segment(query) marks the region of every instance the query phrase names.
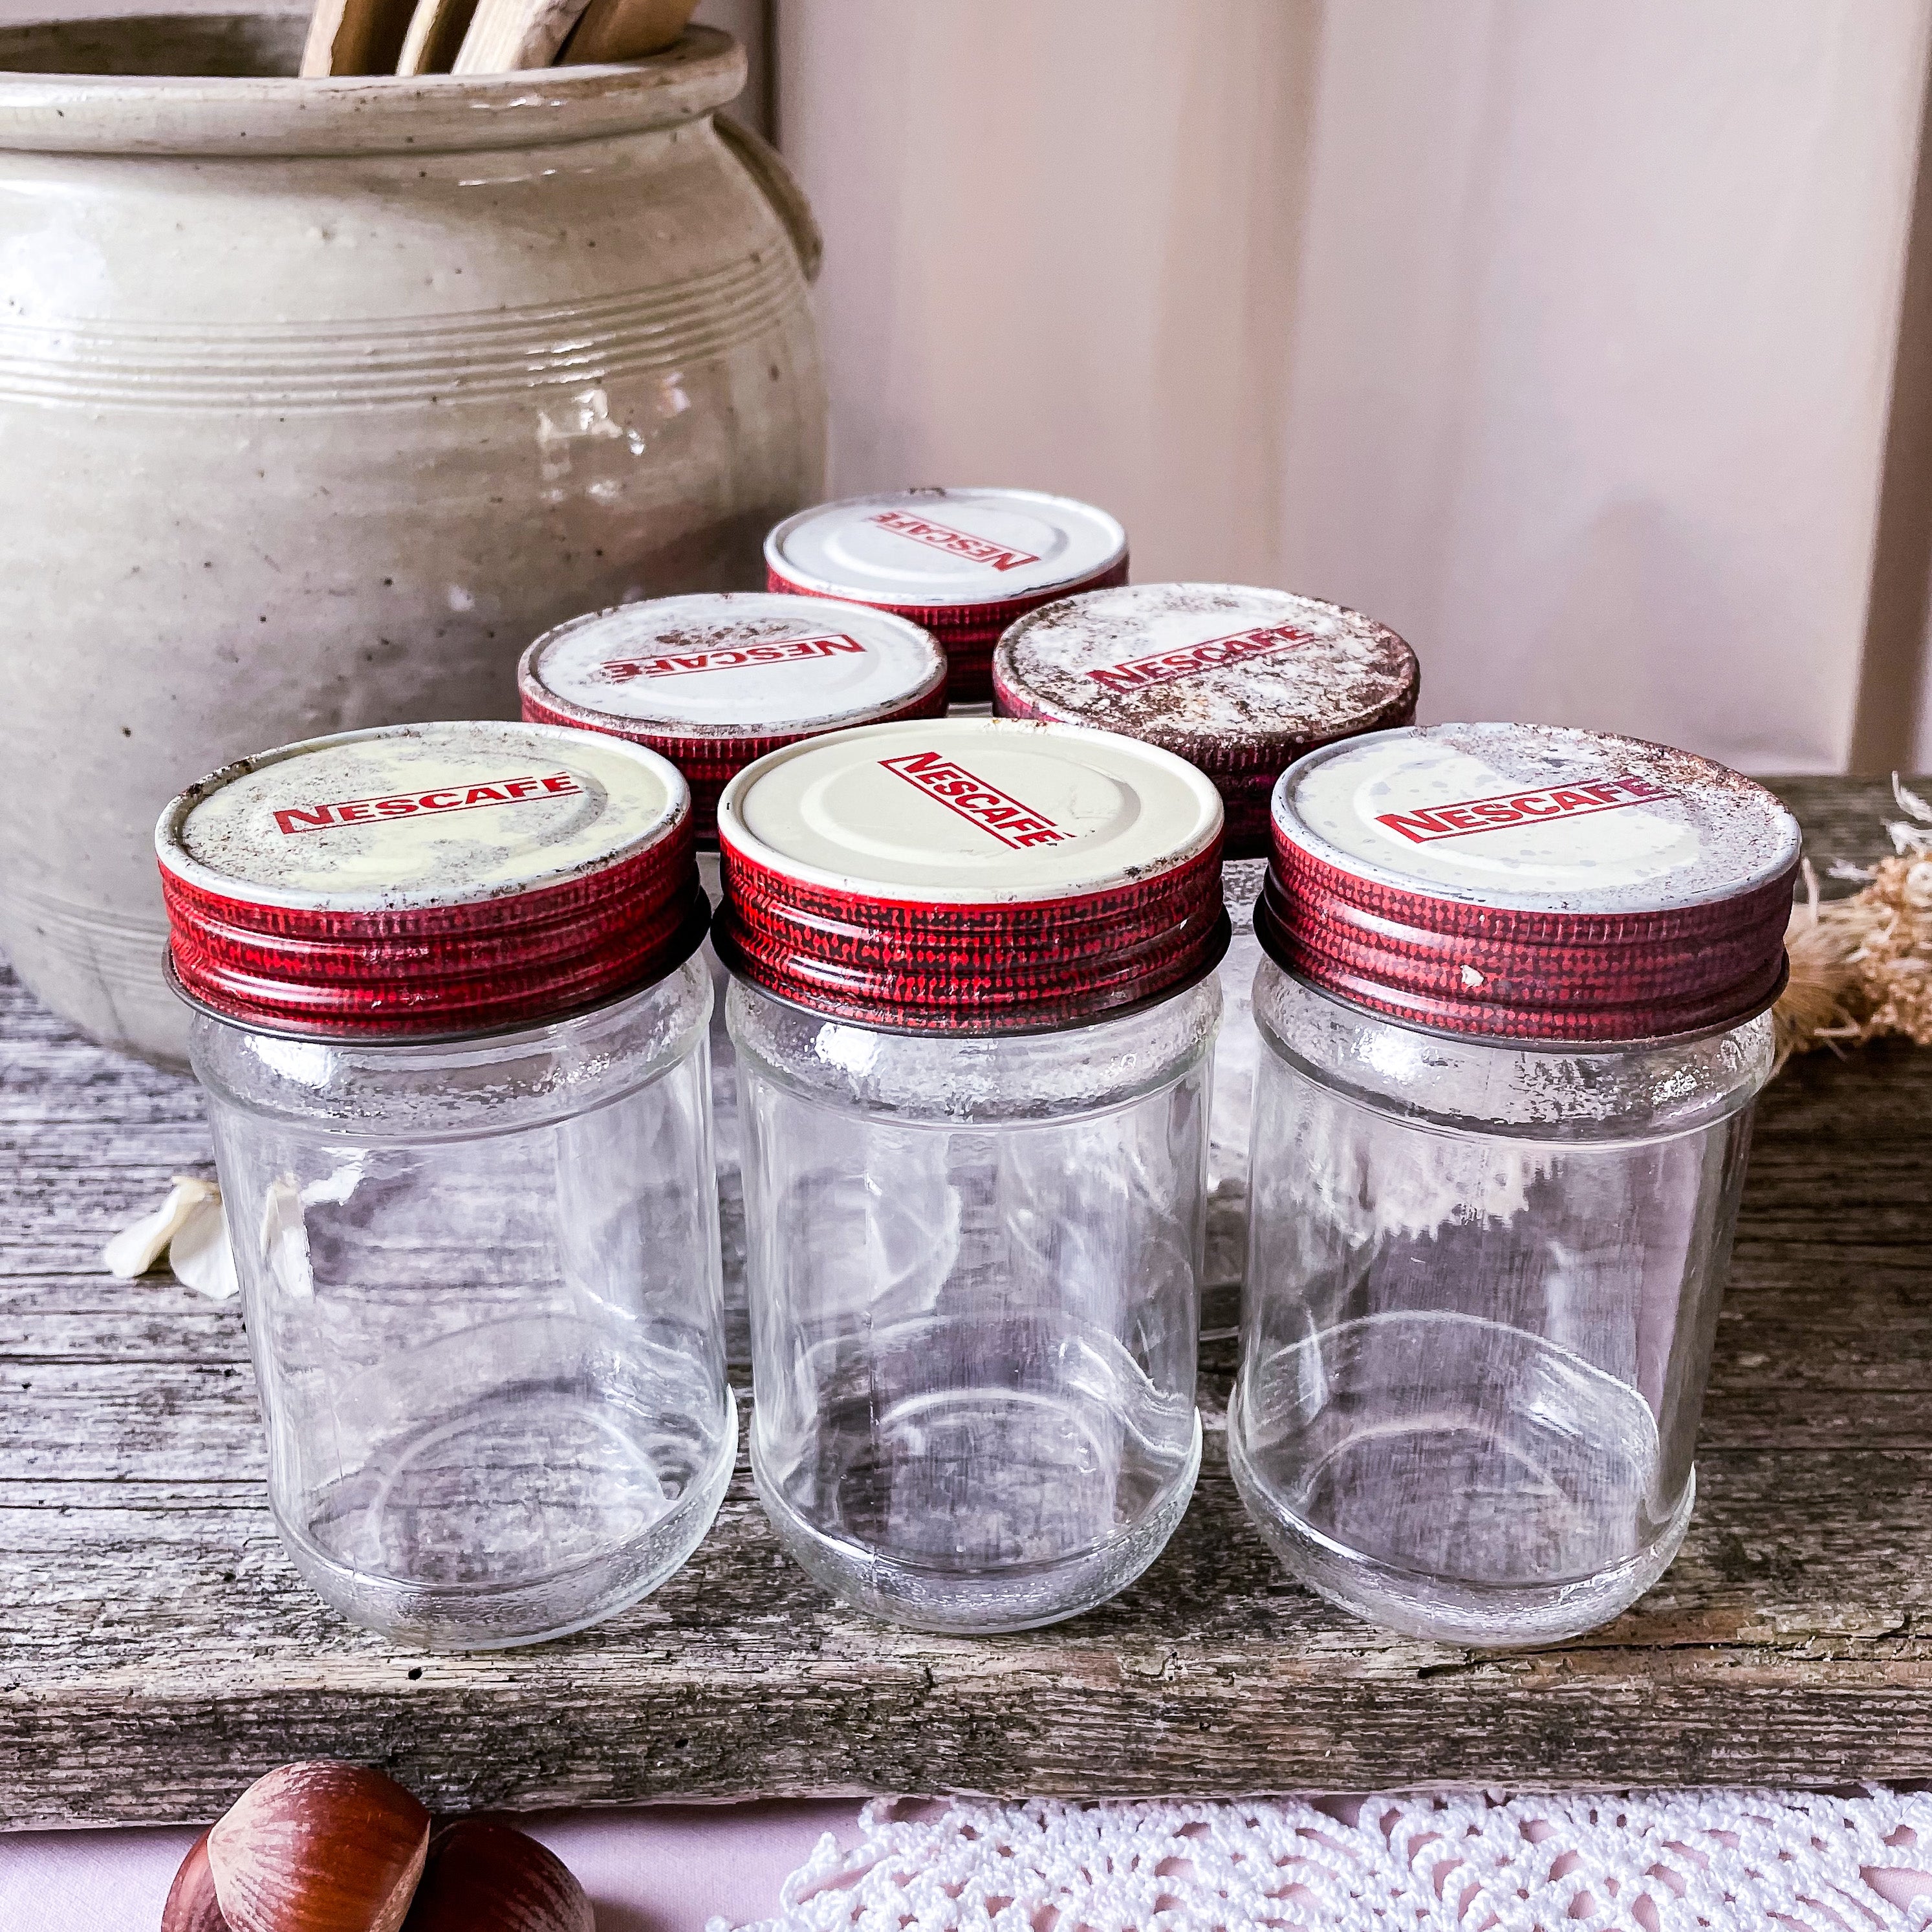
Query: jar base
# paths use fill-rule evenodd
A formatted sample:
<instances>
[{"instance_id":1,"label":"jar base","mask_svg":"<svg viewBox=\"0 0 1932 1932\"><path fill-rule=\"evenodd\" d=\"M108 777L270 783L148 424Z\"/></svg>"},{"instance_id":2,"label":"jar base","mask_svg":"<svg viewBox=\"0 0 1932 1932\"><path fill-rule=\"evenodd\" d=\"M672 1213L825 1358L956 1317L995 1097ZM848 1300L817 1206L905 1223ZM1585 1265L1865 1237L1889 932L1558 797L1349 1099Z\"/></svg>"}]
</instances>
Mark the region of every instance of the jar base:
<instances>
[{"instance_id":1,"label":"jar base","mask_svg":"<svg viewBox=\"0 0 1932 1932\"><path fill-rule=\"evenodd\" d=\"M1678 1506L1652 1541L1622 1562L1588 1576L1550 1584L1489 1585L1424 1575L1366 1555L1325 1536L1300 1520L1264 1486L1241 1448L1234 1406L1232 1403L1228 1452L1231 1472L1247 1514L1288 1574L1325 1600L1363 1621L1402 1635L1468 1648L1503 1649L1534 1647L1577 1637L1608 1622L1634 1603L1661 1577L1679 1552L1694 1507L1696 1483L1693 1470Z\"/></svg>"},{"instance_id":2,"label":"jar base","mask_svg":"<svg viewBox=\"0 0 1932 1932\"><path fill-rule=\"evenodd\" d=\"M1147 1569L1160 1555L1186 1513L1198 1473L1202 1434L1197 1412L1189 1459L1167 1491L1138 1522L1114 1536L1067 1557L975 1574L929 1563L895 1559L813 1527L786 1500L764 1472L754 1435L752 1457L753 1478L761 1504L786 1553L820 1586L841 1600L880 1619L917 1630L956 1635L992 1635L1040 1628L1079 1616L1112 1598Z\"/></svg>"},{"instance_id":3,"label":"jar base","mask_svg":"<svg viewBox=\"0 0 1932 1932\"><path fill-rule=\"evenodd\" d=\"M602 1622L651 1594L680 1570L706 1536L720 1508L735 1467L738 1438L737 1399L728 1388L725 1421L711 1466L689 1482L672 1506L623 1543L542 1574L504 1586L464 1582L431 1583L370 1574L340 1562L274 1513L281 1539L298 1572L325 1603L351 1621L403 1646L435 1652L470 1652L503 1648L553 1640Z\"/></svg>"}]
</instances>

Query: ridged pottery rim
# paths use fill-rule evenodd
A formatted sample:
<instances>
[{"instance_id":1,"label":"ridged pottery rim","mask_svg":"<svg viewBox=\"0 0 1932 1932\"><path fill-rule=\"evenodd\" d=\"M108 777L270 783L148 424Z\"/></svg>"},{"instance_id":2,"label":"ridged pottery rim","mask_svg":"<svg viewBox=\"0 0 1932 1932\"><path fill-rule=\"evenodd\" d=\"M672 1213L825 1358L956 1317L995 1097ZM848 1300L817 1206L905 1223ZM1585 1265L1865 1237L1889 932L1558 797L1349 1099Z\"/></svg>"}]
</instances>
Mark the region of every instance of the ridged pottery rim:
<instances>
[{"instance_id":1,"label":"ridged pottery rim","mask_svg":"<svg viewBox=\"0 0 1932 1932\"><path fill-rule=\"evenodd\" d=\"M742 90L747 70L744 52L728 33L692 27L667 52L641 62L556 68L503 75L297 78L292 74L178 76L29 71L9 64L26 56L41 62L64 41L93 41L106 55L116 39L158 43L165 35L231 62L274 50L278 26L298 56L306 15L269 9L254 14L86 16L0 27L0 150L112 155L312 156L458 152L545 146L673 127L725 105Z\"/></svg>"}]
</instances>

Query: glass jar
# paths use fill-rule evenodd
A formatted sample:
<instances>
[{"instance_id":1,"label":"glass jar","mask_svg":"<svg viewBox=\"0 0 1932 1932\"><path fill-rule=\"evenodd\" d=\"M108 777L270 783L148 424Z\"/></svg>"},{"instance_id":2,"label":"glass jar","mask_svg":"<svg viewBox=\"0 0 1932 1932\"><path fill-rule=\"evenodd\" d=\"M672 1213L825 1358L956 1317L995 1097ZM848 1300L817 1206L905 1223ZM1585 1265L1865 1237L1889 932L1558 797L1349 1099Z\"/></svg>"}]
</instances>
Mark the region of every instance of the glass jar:
<instances>
[{"instance_id":1,"label":"glass jar","mask_svg":"<svg viewBox=\"0 0 1932 1932\"><path fill-rule=\"evenodd\" d=\"M705 922L692 865L689 794L674 769L640 748L544 727L481 724L399 728L314 741L232 766L170 805L158 835L178 983L194 1006L190 1048L209 1102L220 1182L267 1430L271 1508L296 1568L333 1608L383 1634L430 1648L480 1649L539 1640L593 1623L658 1586L702 1540L722 1500L736 1456L736 1410L725 1379L706 1065L710 982L695 950Z\"/></svg>"},{"instance_id":2,"label":"glass jar","mask_svg":"<svg viewBox=\"0 0 1932 1932\"><path fill-rule=\"evenodd\" d=\"M738 1056L744 1130L755 1392L752 1465L761 1500L788 1552L833 1594L874 1614L922 1628L973 1634L1029 1628L1077 1614L1117 1592L1154 1559L1186 1509L1199 1460L1195 1385L1208 1064L1218 1015L1220 802L1209 784L1178 759L1100 734L983 719L848 732L763 761L728 790L719 815L726 889L718 945L736 978L727 1009Z\"/></svg>"},{"instance_id":3,"label":"glass jar","mask_svg":"<svg viewBox=\"0 0 1932 1932\"><path fill-rule=\"evenodd\" d=\"M1239 1375L1229 1414L1229 1460L1246 1508L1290 1572L1330 1600L1373 1622L1416 1636L1486 1648L1570 1638L1615 1617L1660 1576L1681 1544L1695 1499L1694 1443L1744 1172L1753 1100L1772 1070L1771 1020L1798 844L1795 820L1762 788L1705 761L1636 741L1540 728L1453 726L1379 734L1295 766L1275 794L1276 856L1257 922L1267 952L1252 995L1264 1048L1256 1086L1249 1256Z\"/></svg>"},{"instance_id":4,"label":"glass jar","mask_svg":"<svg viewBox=\"0 0 1932 1932\"><path fill-rule=\"evenodd\" d=\"M1221 793L1226 817L1223 890L1233 937L1220 970L1225 1016L1216 1050L1208 1162L1210 1192L1202 1314L1203 1337L1232 1336L1238 1322L1246 1238L1250 1109L1261 1043L1250 1012L1250 990L1261 956L1252 918L1269 848L1268 800L1280 774L1310 750L1412 720L1420 680L1415 655L1396 634L1361 613L1278 590L1220 584L1122 584L1063 598L1020 619L1000 638L992 664L995 710L1001 716L1058 721L1122 734L1179 754L1208 775Z\"/></svg>"},{"instance_id":5,"label":"glass jar","mask_svg":"<svg viewBox=\"0 0 1932 1932\"><path fill-rule=\"evenodd\" d=\"M916 626L884 613L812 596L722 592L644 601L574 619L538 638L524 652L518 670L521 710L525 719L608 734L646 746L677 766L692 790L700 879L714 909L722 897L716 830L717 798L733 775L772 750L829 730L894 718L937 716L946 705L946 659L933 637ZM724 1019L727 976L708 940L702 950L715 992L710 1036L710 1075L728 1358L734 1369L749 1365L743 1202L735 1058Z\"/></svg>"},{"instance_id":6,"label":"glass jar","mask_svg":"<svg viewBox=\"0 0 1932 1932\"><path fill-rule=\"evenodd\" d=\"M769 589L840 599L896 614L930 630L949 659L948 696L954 705L983 705L992 696L990 658L1000 634L1023 614L1076 591L1126 581L1129 562L1125 530L1107 512L1070 498L1024 490L920 488L826 503L795 514L772 528L764 545Z\"/></svg>"}]
</instances>

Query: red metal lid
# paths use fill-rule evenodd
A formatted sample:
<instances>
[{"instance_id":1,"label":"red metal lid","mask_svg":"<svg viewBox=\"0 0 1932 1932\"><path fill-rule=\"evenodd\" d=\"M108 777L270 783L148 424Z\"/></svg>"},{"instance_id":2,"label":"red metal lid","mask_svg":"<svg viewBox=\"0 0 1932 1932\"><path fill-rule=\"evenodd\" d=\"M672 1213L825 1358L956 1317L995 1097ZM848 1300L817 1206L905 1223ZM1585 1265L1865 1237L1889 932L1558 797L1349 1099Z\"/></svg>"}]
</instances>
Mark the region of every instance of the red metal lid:
<instances>
[{"instance_id":1,"label":"red metal lid","mask_svg":"<svg viewBox=\"0 0 1932 1932\"><path fill-rule=\"evenodd\" d=\"M1315 752L1283 774L1273 797L1274 860L1256 916L1256 934L1276 962L1316 986L1372 1010L1444 1031L1532 1040L1628 1041L1686 1034L1739 1023L1769 1006L1785 976L1783 940L1800 852L1797 821L1764 788L1708 760L1632 738L1543 726L1486 723L1389 730Z\"/></svg>"},{"instance_id":2,"label":"red metal lid","mask_svg":"<svg viewBox=\"0 0 1932 1932\"><path fill-rule=\"evenodd\" d=\"M716 799L734 774L771 751L829 730L898 718L938 716L946 707L946 658L928 632L887 613L820 598L763 593L698 594L634 603L573 620L542 636L524 653L518 676L524 718L610 734L647 746L676 764L692 788L699 845L715 847Z\"/></svg>"},{"instance_id":3,"label":"red metal lid","mask_svg":"<svg viewBox=\"0 0 1932 1932\"><path fill-rule=\"evenodd\" d=\"M1125 584L1052 602L1012 625L994 651L992 673L995 708L1000 714L1080 724L1137 737L1184 757L1215 779L1227 812L1226 855L1232 860L1264 856L1269 849L1269 801L1275 780L1294 760L1323 744L1412 719L1420 679L1414 653L1395 632L1360 613L1277 590L1206 584Z\"/></svg>"},{"instance_id":4,"label":"red metal lid","mask_svg":"<svg viewBox=\"0 0 1932 1932\"><path fill-rule=\"evenodd\" d=\"M896 1030L974 1035L1046 1030L1096 1018L1178 990L1212 968L1227 944L1220 885L1221 803L1209 781L1172 754L1118 736L1066 727L957 718L876 726L815 739L772 754L732 780L718 806L724 896L713 940L727 964L770 992L832 1017Z\"/></svg>"},{"instance_id":5,"label":"red metal lid","mask_svg":"<svg viewBox=\"0 0 1932 1932\"><path fill-rule=\"evenodd\" d=\"M894 614L931 630L946 652L950 667L948 696L953 703L982 703L992 696L991 653L1001 633L1021 615L1073 592L1126 582L1128 564L1126 531L1107 513L1072 499L1019 489L934 489L894 492L822 505L798 513L775 526L765 542L768 586L772 590L837 598Z\"/></svg>"},{"instance_id":6,"label":"red metal lid","mask_svg":"<svg viewBox=\"0 0 1932 1932\"><path fill-rule=\"evenodd\" d=\"M298 743L237 762L181 794L162 813L155 838L171 931L170 962L184 995L220 1016L270 1030L319 1035L446 1036L542 1022L652 982L688 957L704 932L705 902L696 877L689 792L674 766L648 750L619 740L537 724L477 722L387 727Z\"/></svg>"}]
</instances>

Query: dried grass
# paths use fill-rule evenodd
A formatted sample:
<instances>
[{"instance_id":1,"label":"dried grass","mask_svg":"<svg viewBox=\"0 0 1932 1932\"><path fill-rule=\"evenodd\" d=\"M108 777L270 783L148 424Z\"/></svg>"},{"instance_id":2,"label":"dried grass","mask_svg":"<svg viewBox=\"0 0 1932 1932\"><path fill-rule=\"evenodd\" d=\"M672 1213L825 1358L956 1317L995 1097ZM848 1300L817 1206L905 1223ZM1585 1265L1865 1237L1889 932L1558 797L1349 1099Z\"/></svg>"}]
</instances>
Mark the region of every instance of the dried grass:
<instances>
[{"instance_id":1,"label":"dried grass","mask_svg":"<svg viewBox=\"0 0 1932 1932\"><path fill-rule=\"evenodd\" d=\"M1862 890L1849 898L1820 904L1816 877L1807 862L1808 903L1794 910L1786 938L1791 978L1773 1013L1778 1060L1822 1046L1842 1050L1885 1035L1901 1035L1920 1045L1932 1045L1932 805L1904 787L1894 774L1892 789L1905 818L1887 823L1895 853L1870 869L1835 866L1833 875L1864 880Z\"/></svg>"}]
</instances>

